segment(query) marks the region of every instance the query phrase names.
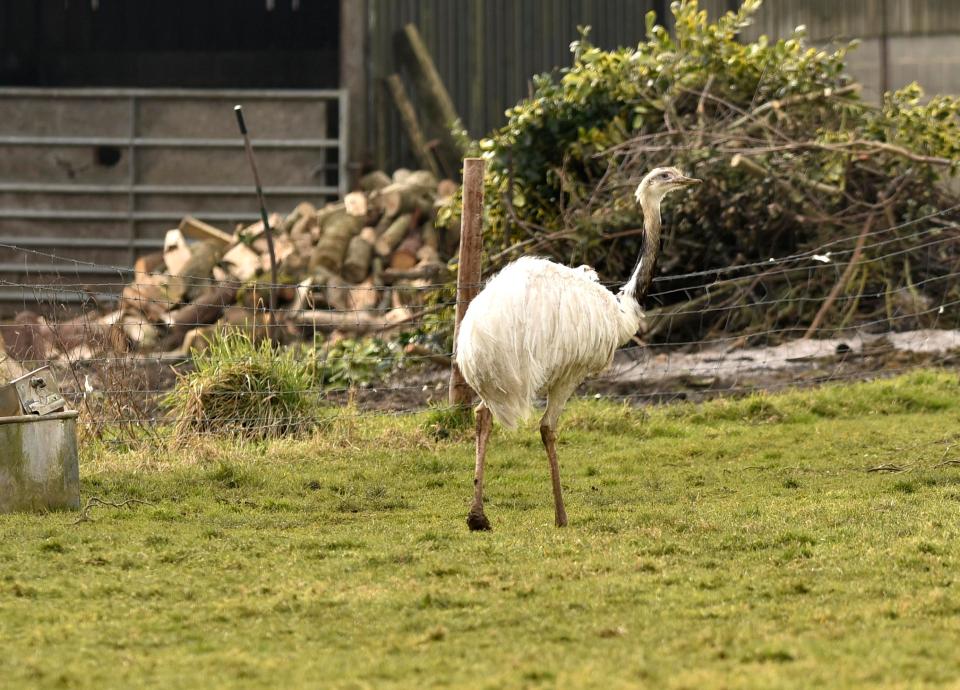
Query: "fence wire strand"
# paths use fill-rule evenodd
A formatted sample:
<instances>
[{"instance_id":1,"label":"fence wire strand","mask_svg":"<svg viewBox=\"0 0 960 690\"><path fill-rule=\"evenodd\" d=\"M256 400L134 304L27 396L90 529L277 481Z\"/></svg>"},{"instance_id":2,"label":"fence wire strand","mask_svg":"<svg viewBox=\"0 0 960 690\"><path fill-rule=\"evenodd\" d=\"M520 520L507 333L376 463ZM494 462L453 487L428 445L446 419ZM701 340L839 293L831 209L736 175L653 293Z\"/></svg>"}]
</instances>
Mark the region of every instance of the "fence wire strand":
<instances>
[{"instance_id":1,"label":"fence wire strand","mask_svg":"<svg viewBox=\"0 0 960 690\"><path fill-rule=\"evenodd\" d=\"M305 387L207 392L213 398L246 398L265 401L281 394L301 394L338 408L338 415L410 414L430 405L444 411L449 367L454 358L447 338L434 335L452 330L454 301L449 280L425 279L411 285L344 285L313 287L201 277L177 277L182 299L150 293L151 281L171 278L161 271L137 273L129 267L104 264L2 242L0 248L23 258L22 281L0 280L2 286L34 293L34 301L23 300L23 315L0 323L7 361L18 359L25 369L50 362L60 377L63 393L73 406L100 414L118 424L145 428L171 425L177 414L161 404L178 377L191 368L191 353L173 346L161 351L137 351L135 339L154 331L159 345L167 335L212 327L210 316L189 318L190 310L233 311L231 327L259 339L268 327L283 330L286 338L300 344L299 358L315 357L312 382ZM960 298L952 298L960 271L957 225L941 219L960 210L960 204L904 223L832 239L812 249L781 257L654 278L648 327L665 340L643 339L620 348L612 368L584 384L578 395L627 404L644 404L739 395L893 376L921 366L957 367L960 335L946 326L956 325ZM794 307L824 302L825 296L808 292L811 279L833 272L838 282L851 261L863 270L902 255L938 267L934 274L909 283L910 290L879 284L854 294L836 294L831 308L850 313L865 301L884 305L872 316L830 326L825 338L791 350L810 327L807 322L743 331L729 319L745 310L780 310L789 315ZM239 424L252 431L303 424L303 417L279 415L251 425L249 417L217 417L215 426ZM270 289L292 291L291 305L276 311L276 323L266 323L263 304ZM336 333L355 337L391 335L395 341L370 350L345 348ZM725 327L713 326L698 338L674 335L685 319L714 324L726 317ZM777 278L789 282L790 295L773 294L763 282ZM726 290L740 281L755 281L748 293L731 297ZM71 311L57 299L66 292L81 298L80 309ZM248 356L221 356L222 365L242 365ZM236 290L252 292L257 297L236 305ZM202 297L214 288L227 291L229 299ZM53 275L57 280L36 283L29 277ZM123 347L110 345L119 332ZM324 298L339 303L323 309ZM614 291L620 282L602 282ZM218 433L199 425L198 433ZM40 260L54 263L31 269ZM81 269L95 280L84 281ZM311 423L326 419L322 412Z\"/></svg>"}]
</instances>

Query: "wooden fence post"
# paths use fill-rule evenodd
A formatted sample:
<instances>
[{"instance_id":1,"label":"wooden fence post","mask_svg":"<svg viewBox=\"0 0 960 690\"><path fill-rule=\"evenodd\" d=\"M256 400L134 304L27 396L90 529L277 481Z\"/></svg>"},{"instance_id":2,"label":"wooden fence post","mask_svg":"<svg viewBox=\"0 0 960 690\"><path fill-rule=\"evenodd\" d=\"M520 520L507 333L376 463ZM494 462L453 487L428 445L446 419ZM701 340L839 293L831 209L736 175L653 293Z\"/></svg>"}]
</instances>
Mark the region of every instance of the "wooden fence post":
<instances>
[{"instance_id":1,"label":"wooden fence post","mask_svg":"<svg viewBox=\"0 0 960 690\"><path fill-rule=\"evenodd\" d=\"M465 158L463 172L463 194L457 287L457 298L454 337L454 352L461 322L470 302L480 291L481 271L484 162L483 158ZM474 394L463 378L454 359L451 371L449 390L449 401L451 405L467 406L471 404Z\"/></svg>"}]
</instances>

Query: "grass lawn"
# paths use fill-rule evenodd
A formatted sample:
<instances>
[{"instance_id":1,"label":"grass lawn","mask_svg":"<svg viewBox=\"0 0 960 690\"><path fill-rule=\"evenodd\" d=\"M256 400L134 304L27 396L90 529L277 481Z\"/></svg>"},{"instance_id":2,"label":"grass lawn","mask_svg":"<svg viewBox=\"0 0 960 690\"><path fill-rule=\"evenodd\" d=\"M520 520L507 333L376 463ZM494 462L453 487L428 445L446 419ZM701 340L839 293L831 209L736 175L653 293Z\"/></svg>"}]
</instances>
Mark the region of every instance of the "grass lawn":
<instances>
[{"instance_id":1,"label":"grass lawn","mask_svg":"<svg viewBox=\"0 0 960 690\"><path fill-rule=\"evenodd\" d=\"M149 502L90 509L90 520L74 524L77 514L0 515L0 688L384 688L451 687L478 688L908 688L960 684L960 466L944 461L960 460L960 391L956 373L925 372L889 381L772 396L640 410L592 401L571 404L562 423L559 448L570 528L554 529L548 467L534 426L517 433L494 432L489 462L487 512L495 531L471 534L464 523L472 487L472 433L437 441L429 431L431 415L339 418L314 439L245 446L208 438L180 450L118 452L87 444L80 459L84 498ZM866 471L890 463L906 469L898 474Z\"/></svg>"}]
</instances>

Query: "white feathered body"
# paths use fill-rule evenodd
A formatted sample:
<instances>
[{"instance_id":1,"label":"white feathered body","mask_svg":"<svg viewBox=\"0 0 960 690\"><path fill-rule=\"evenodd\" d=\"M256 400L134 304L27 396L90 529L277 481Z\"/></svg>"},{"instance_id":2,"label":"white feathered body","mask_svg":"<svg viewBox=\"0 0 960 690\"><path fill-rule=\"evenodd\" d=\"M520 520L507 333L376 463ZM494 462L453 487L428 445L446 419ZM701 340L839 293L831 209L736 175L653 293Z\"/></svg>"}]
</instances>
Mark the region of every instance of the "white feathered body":
<instances>
[{"instance_id":1,"label":"white feathered body","mask_svg":"<svg viewBox=\"0 0 960 690\"><path fill-rule=\"evenodd\" d=\"M500 423L511 429L529 413L535 396L541 392L548 393L556 387L574 387L587 377L599 373L610 365L616 348L628 340L637 330L642 313L635 301L617 297L599 283L595 272L587 267L571 268L540 258L524 257L509 265L493 278L471 303L461 324L456 345L456 360L465 380L478 394Z\"/></svg>"}]
</instances>

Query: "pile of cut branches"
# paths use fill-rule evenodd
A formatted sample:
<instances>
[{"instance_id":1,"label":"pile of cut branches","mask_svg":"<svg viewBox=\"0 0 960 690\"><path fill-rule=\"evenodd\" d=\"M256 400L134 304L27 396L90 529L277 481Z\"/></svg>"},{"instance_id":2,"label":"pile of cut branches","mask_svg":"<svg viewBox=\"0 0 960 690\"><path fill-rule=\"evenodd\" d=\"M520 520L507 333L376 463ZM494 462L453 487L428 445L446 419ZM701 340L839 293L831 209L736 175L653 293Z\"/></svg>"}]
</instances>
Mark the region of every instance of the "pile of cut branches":
<instances>
[{"instance_id":1,"label":"pile of cut branches","mask_svg":"<svg viewBox=\"0 0 960 690\"><path fill-rule=\"evenodd\" d=\"M737 39L761 1L746 0L740 10L710 22L694 0L674 4L675 30L672 36L648 16L647 40L634 49L600 50L583 38L574 44L574 63L556 80L545 74L535 80L534 95L508 112L509 123L480 143L491 163L488 179L488 250L495 266L522 253L539 253L565 262L593 264L612 283L627 276L638 252L642 218L631 193L646 171L659 165L676 165L706 182L694 191L669 197L664 206L665 244L651 296L663 318L653 320L648 338L675 342L705 339L723 330L773 339L856 327L881 330L960 325L960 251L960 200L945 184L957 173L960 156L960 99L940 96L925 100L916 84L886 96L878 107L860 98L858 85L845 73L846 46L832 52L806 47L801 30L787 40L743 43Z\"/></svg>"}]
</instances>

